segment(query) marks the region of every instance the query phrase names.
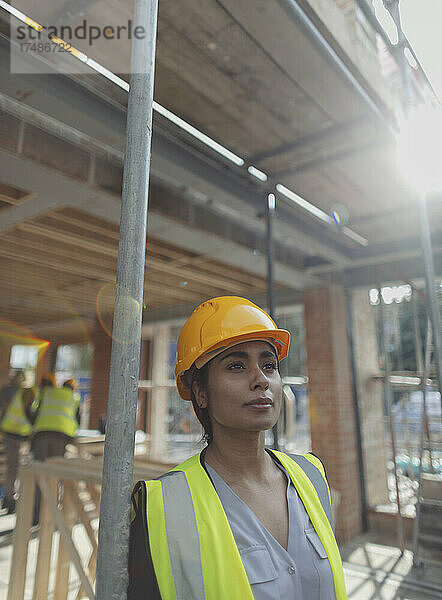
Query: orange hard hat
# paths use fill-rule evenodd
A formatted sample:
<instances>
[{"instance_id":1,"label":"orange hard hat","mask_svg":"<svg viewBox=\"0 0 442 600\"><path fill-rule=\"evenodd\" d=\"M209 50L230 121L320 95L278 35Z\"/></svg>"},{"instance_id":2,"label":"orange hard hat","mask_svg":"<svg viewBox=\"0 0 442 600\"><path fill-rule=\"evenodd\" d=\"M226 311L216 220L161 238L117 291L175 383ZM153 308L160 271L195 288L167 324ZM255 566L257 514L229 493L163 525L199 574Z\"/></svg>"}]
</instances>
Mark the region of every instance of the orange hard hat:
<instances>
[{"instance_id":1,"label":"orange hard hat","mask_svg":"<svg viewBox=\"0 0 442 600\"><path fill-rule=\"evenodd\" d=\"M265 311L245 298L233 296L223 296L214 298L204 302L195 309L184 325L178 338L175 373L176 384L180 396L185 400L191 400L191 394L189 386L184 375L195 364L199 368L230 346L252 340L260 340L267 341L274 346L280 361L287 356L290 338L290 332L279 328Z\"/></svg>"},{"instance_id":2,"label":"orange hard hat","mask_svg":"<svg viewBox=\"0 0 442 600\"><path fill-rule=\"evenodd\" d=\"M54 373L46 373L42 375L41 381L41 385L45 385L49 384L55 386L56 386L56 378Z\"/></svg>"}]
</instances>

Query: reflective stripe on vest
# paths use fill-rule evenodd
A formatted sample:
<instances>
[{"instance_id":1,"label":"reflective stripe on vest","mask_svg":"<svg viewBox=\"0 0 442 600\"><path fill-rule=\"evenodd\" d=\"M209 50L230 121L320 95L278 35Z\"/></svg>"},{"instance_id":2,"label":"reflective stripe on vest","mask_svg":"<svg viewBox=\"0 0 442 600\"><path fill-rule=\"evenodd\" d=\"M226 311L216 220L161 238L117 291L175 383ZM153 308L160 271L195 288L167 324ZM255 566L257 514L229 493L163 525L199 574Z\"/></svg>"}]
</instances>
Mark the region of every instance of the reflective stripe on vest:
<instances>
[{"instance_id":1,"label":"reflective stripe on vest","mask_svg":"<svg viewBox=\"0 0 442 600\"><path fill-rule=\"evenodd\" d=\"M235 597L244 600L253 600L253 593L244 568L228 521L217 494L197 455L175 468L157 481L147 481L146 511L150 550L162 600L230 600ZM305 456L290 457L280 452L271 451L286 469L303 503L327 553L333 574L337 600L347 600L340 556L331 526L330 501L327 484L321 473L320 461L309 455Z\"/></svg>"},{"instance_id":2,"label":"reflective stripe on vest","mask_svg":"<svg viewBox=\"0 0 442 600\"><path fill-rule=\"evenodd\" d=\"M26 416L25 410L23 404L22 394L23 390L20 388L15 394L8 407L1 423L1 428L4 432L27 437L31 434L32 427Z\"/></svg>"},{"instance_id":3,"label":"reflective stripe on vest","mask_svg":"<svg viewBox=\"0 0 442 600\"><path fill-rule=\"evenodd\" d=\"M78 426L76 419L76 413L78 402L74 395L73 391L68 388L58 388L48 387L44 389L40 404L38 415L34 427L34 434L43 431L56 431L64 434L70 437L74 437Z\"/></svg>"},{"instance_id":4,"label":"reflective stripe on vest","mask_svg":"<svg viewBox=\"0 0 442 600\"><path fill-rule=\"evenodd\" d=\"M333 525L331 505L329 491L326 481L317 467L312 464L305 456L299 455L295 455L289 454L290 458L296 462L303 470L313 485L320 501L323 509L332 528L334 529Z\"/></svg>"},{"instance_id":5,"label":"reflective stripe on vest","mask_svg":"<svg viewBox=\"0 0 442 600\"><path fill-rule=\"evenodd\" d=\"M170 560L174 581L177 600L187 600L191 598L205 599L204 583L202 570L200 546L196 518L189 486L184 473L179 471L167 474L161 478L163 494L164 510ZM187 518L182 519L183 513Z\"/></svg>"}]
</instances>

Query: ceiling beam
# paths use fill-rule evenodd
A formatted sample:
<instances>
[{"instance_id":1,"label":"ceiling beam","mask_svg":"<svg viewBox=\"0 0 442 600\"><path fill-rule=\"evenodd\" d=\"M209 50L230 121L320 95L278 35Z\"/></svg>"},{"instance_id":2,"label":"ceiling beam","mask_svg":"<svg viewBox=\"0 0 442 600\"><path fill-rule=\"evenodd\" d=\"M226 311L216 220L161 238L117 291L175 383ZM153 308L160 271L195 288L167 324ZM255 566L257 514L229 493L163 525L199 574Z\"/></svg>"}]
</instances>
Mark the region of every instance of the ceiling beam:
<instances>
[{"instance_id":1,"label":"ceiling beam","mask_svg":"<svg viewBox=\"0 0 442 600\"><path fill-rule=\"evenodd\" d=\"M75 143L75 129L79 131L77 143L84 150L86 136L95 139L95 144L91 144L88 149L92 154L96 149L97 155L109 151L114 161L124 148L126 114L124 108L92 93L67 76L46 74L33 78L10 73L7 49L0 40L0 75L5 95L12 97L21 85L30 92L20 104L27 105L26 114L19 117L31 123L31 111L35 111L35 126L45 129L45 115L50 114L50 134L63 135L63 126L67 125L71 129L67 134L71 144ZM180 189L195 191L237 212L241 220L246 216L249 224L259 225L258 213L262 212L268 188L251 179L245 169L239 170L201 145L189 140L181 130L170 134L170 126L168 122L166 133L164 119L156 114L153 125L151 177L167 183L171 182ZM281 206L282 218L275 219L275 234L279 240L284 240L284 244L304 254L309 253L340 264L348 262L347 249L343 243L334 238L333 231L313 218L299 220L295 211ZM56 85L57 94L48 94L47 90ZM112 141L115 152L109 150L108 140ZM21 107L14 106L10 111L16 111Z\"/></svg>"},{"instance_id":2,"label":"ceiling beam","mask_svg":"<svg viewBox=\"0 0 442 600\"><path fill-rule=\"evenodd\" d=\"M372 140L363 144L359 143L354 145L323 156L317 157L309 161L303 162L293 167L275 172L272 176L274 178L291 176L328 165L368 151L380 145L380 140Z\"/></svg>"},{"instance_id":3,"label":"ceiling beam","mask_svg":"<svg viewBox=\"0 0 442 600\"><path fill-rule=\"evenodd\" d=\"M257 164L267 159L275 157L300 148L304 148L312 145L325 142L336 137L350 133L351 131L365 123L367 118L359 117L342 123L336 123L324 129L308 135L302 136L290 143L283 144L279 146L257 154L249 158L248 162L252 164Z\"/></svg>"},{"instance_id":4,"label":"ceiling beam","mask_svg":"<svg viewBox=\"0 0 442 600\"><path fill-rule=\"evenodd\" d=\"M76 182L32 161L13 156L8 153L0 152L0 180L4 176L9 185L18 185L34 190L48 202L53 201L54 207L69 206L114 223L120 223L120 201L114 196L92 188L81 182ZM204 254L215 260L236 268L240 268L260 277L266 277L266 257L262 255L254 255L251 249L219 236L199 230L194 226L182 223L153 211L149 211L148 226L148 235L160 240L198 254ZM315 284L316 278L279 261L276 261L274 271L275 283L295 289L301 289ZM9 209L14 211L22 206ZM4 225L3 230L8 229ZM15 225L20 221L16 220ZM26 219L26 214L22 220Z\"/></svg>"}]
</instances>

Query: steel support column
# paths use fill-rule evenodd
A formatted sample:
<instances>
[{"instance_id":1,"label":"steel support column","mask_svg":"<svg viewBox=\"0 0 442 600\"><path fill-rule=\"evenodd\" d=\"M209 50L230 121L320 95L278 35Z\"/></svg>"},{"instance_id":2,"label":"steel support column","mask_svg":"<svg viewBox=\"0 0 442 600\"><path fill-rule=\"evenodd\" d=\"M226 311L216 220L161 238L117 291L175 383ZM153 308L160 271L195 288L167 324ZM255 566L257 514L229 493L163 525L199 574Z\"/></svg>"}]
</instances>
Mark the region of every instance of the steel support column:
<instances>
[{"instance_id":1,"label":"steel support column","mask_svg":"<svg viewBox=\"0 0 442 600\"><path fill-rule=\"evenodd\" d=\"M380 285L378 286L381 329L381 334L382 350L384 361L384 388L388 425L390 434L392 454L392 458L395 480L397 511L397 523L398 545L403 555L405 548L405 536L404 525L402 517L398 475L396 461L396 440L392 412L393 394L391 386L391 365L389 348L390 344L390 337L387 331L384 308L384 301L382 295L382 289Z\"/></svg>"},{"instance_id":2,"label":"steel support column","mask_svg":"<svg viewBox=\"0 0 442 600\"><path fill-rule=\"evenodd\" d=\"M267 302L269 314L272 319L274 319L274 292L273 287L274 283L273 272L273 220L275 212L275 206L276 198L274 194L267 194L266 199L265 215L266 217L266 238L267 260ZM272 427L273 437L273 448L277 450L279 449L279 439L278 422Z\"/></svg>"},{"instance_id":3,"label":"steel support column","mask_svg":"<svg viewBox=\"0 0 442 600\"><path fill-rule=\"evenodd\" d=\"M152 124L152 111L157 20L157 0L135 0L134 27L143 26L147 33L141 40L134 36L131 52L131 71L126 130L126 142L115 301L110 376L109 396L103 470L96 589L96 600L125 600L128 580L127 568L130 508L130 499L133 482L133 461L140 360L140 347L145 261L145 253Z\"/></svg>"}]
</instances>

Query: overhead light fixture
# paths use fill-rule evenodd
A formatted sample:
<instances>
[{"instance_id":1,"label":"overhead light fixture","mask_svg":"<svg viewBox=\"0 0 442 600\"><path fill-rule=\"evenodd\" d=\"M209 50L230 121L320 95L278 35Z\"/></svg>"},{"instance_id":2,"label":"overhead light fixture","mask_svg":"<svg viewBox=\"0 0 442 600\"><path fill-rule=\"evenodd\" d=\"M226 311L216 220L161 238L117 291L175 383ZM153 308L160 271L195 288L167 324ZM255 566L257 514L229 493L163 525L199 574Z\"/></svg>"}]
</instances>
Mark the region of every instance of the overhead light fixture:
<instances>
[{"instance_id":1,"label":"overhead light fixture","mask_svg":"<svg viewBox=\"0 0 442 600\"><path fill-rule=\"evenodd\" d=\"M249 174L250 174L255 177L261 181L266 182L268 178L267 174L252 165L247 168Z\"/></svg>"},{"instance_id":2,"label":"overhead light fixture","mask_svg":"<svg viewBox=\"0 0 442 600\"><path fill-rule=\"evenodd\" d=\"M344 226L342 229L343 234L352 239L358 243L363 246L368 246L368 240L359 234L348 227Z\"/></svg>"},{"instance_id":3,"label":"overhead light fixture","mask_svg":"<svg viewBox=\"0 0 442 600\"><path fill-rule=\"evenodd\" d=\"M238 166L244 166L244 160L240 157L229 150L182 119L161 105L154 101L153 104L153 108L160 114L200 141L214 150Z\"/></svg>"},{"instance_id":4,"label":"overhead light fixture","mask_svg":"<svg viewBox=\"0 0 442 600\"><path fill-rule=\"evenodd\" d=\"M336 222L332 218L332 217L294 192L280 183L276 185L276 190L305 210L319 219L324 222L331 225L336 226ZM345 226L340 228L343 234L363 246L368 246L368 240L352 230L349 227Z\"/></svg>"},{"instance_id":5,"label":"overhead light fixture","mask_svg":"<svg viewBox=\"0 0 442 600\"><path fill-rule=\"evenodd\" d=\"M323 221L327 223L333 223L332 218L326 213L320 209L304 199L300 196L288 188L281 184L276 184L276 190L308 212Z\"/></svg>"}]
</instances>

